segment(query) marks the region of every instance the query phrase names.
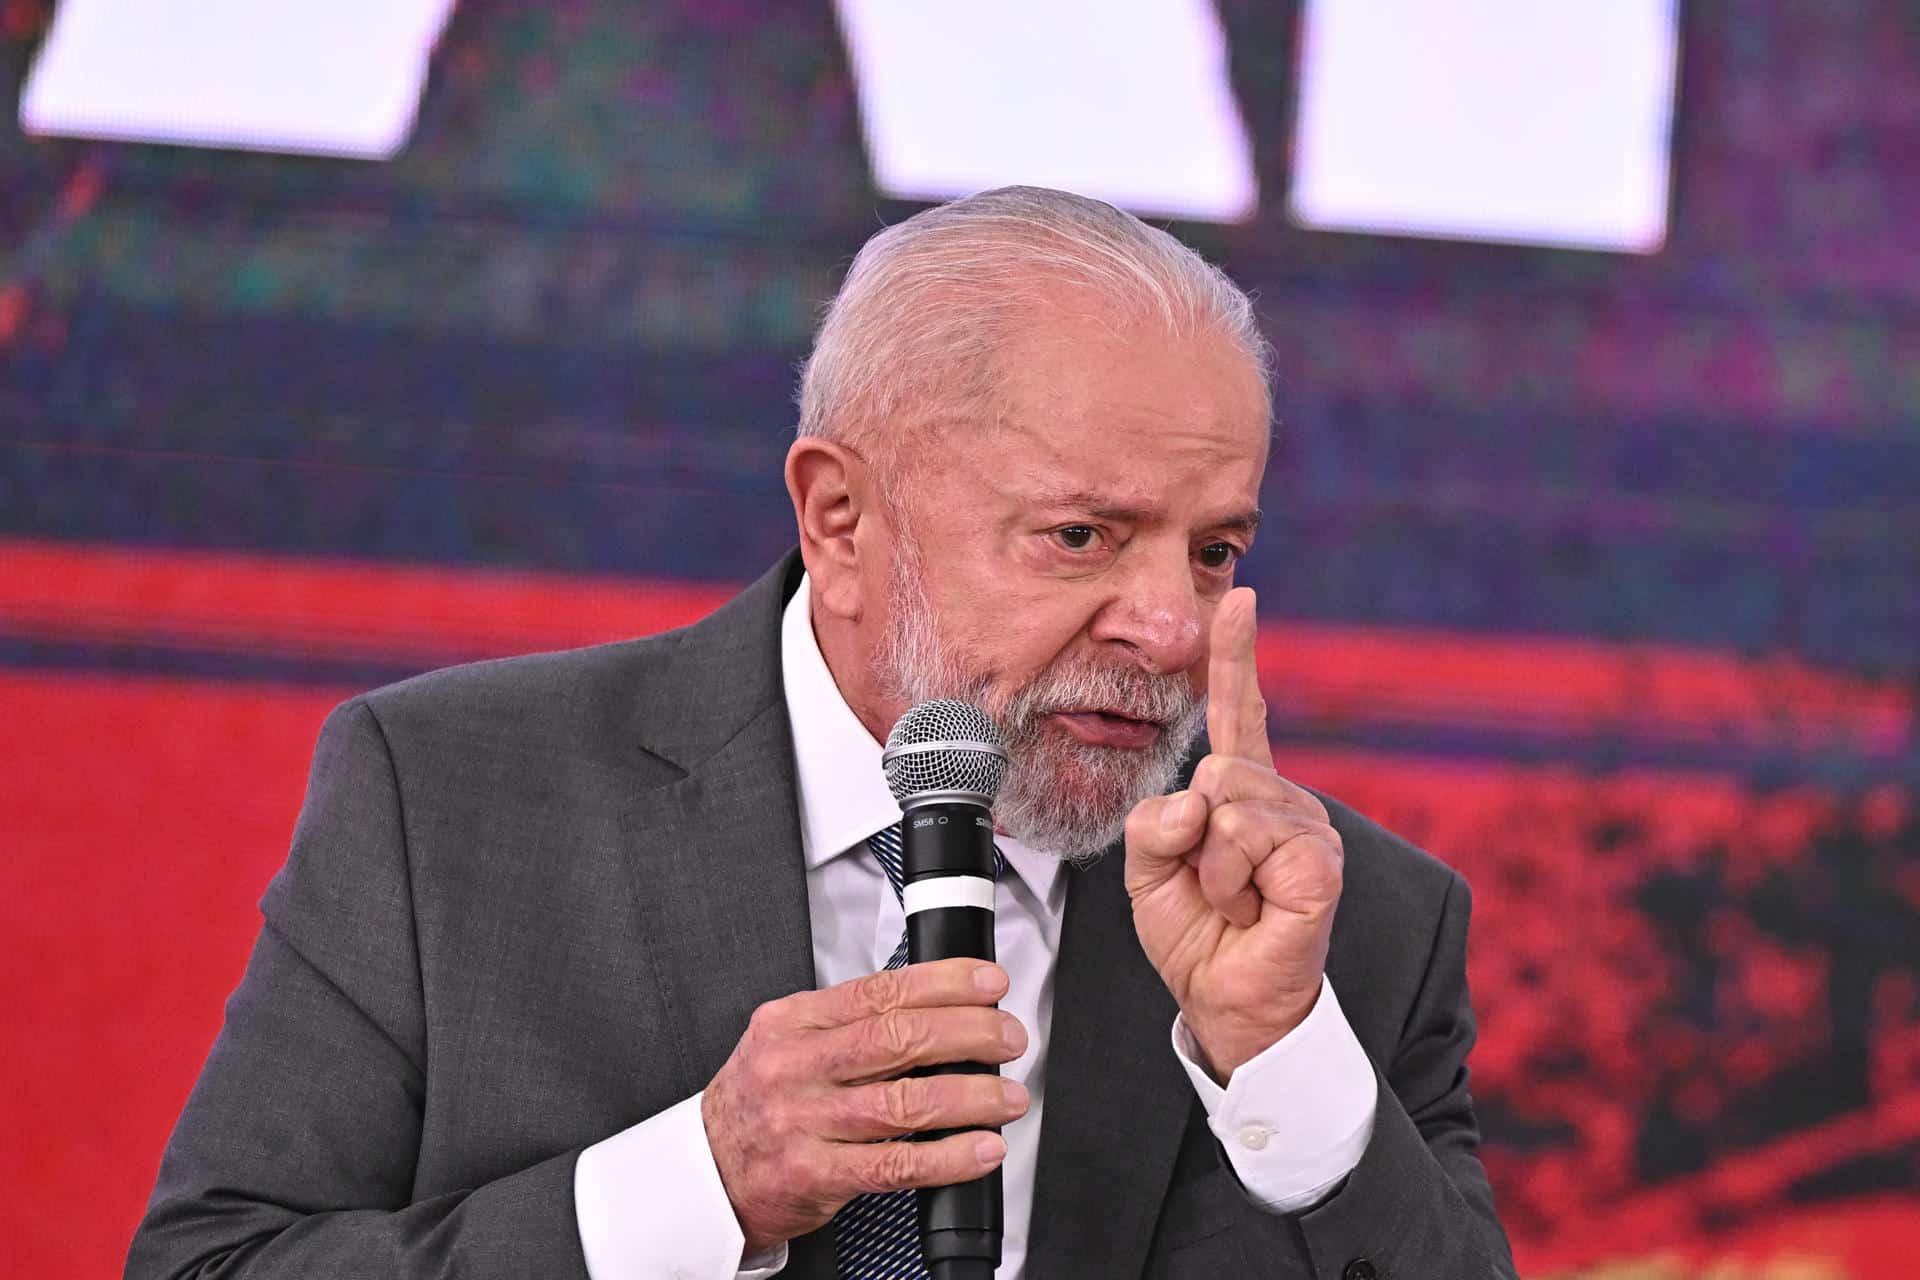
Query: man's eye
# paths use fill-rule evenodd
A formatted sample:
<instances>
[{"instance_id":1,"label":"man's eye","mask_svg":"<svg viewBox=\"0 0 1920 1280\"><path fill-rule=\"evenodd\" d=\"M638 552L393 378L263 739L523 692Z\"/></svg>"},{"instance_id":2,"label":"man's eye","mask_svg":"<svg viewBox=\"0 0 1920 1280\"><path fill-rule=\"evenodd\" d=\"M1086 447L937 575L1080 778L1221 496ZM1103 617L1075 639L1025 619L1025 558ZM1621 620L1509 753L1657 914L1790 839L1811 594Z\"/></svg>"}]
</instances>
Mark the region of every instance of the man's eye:
<instances>
[{"instance_id":1,"label":"man's eye","mask_svg":"<svg viewBox=\"0 0 1920 1280\"><path fill-rule=\"evenodd\" d=\"M1070 526L1056 531L1054 535L1061 545L1070 550L1078 551L1090 548L1097 540L1097 531L1088 526Z\"/></svg>"},{"instance_id":2,"label":"man's eye","mask_svg":"<svg viewBox=\"0 0 1920 1280\"><path fill-rule=\"evenodd\" d=\"M1238 550L1233 544L1218 542L1200 548L1199 557L1203 565L1211 569L1220 569L1230 566L1238 557Z\"/></svg>"}]
</instances>

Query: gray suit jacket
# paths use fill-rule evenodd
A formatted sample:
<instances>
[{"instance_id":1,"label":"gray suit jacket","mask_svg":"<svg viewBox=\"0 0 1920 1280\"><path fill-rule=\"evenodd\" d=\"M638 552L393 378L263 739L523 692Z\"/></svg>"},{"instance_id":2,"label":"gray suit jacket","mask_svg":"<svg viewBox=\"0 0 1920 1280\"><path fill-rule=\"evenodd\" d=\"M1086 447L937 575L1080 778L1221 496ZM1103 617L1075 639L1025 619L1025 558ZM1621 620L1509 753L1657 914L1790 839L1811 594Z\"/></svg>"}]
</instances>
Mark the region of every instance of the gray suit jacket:
<instances>
[{"instance_id":1,"label":"gray suit jacket","mask_svg":"<svg viewBox=\"0 0 1920 1280\"><path fill-rule=\"evenodd\" d=\"M700 625L638 641L440 671L346 702L323 727L289 858L263 898L264 925L225 1022L169 1144L126 1270L136 1277L584 1277L570 1185L580 1150L704 1088L761 1002L813 986L809 923L778 642L779 614L800 573L795 555ZM1457 874L1336 803L1348 864L1328 970L1381 1083L1375 1135L1359 1167L1331 1200L1297 1218L1261 1214L1242 1195L1167 1044L1175 1007L1136 943L1118 854L1069 875L1027 1275L1034 1277L1472 1278L1513 1274L1479 1158L1465 1062L1475 1034L1463 975L1469 892ZM831 1246L823 1231L795 1242L788 1276L831 1278Z\"/></svg>"}]
</instances>

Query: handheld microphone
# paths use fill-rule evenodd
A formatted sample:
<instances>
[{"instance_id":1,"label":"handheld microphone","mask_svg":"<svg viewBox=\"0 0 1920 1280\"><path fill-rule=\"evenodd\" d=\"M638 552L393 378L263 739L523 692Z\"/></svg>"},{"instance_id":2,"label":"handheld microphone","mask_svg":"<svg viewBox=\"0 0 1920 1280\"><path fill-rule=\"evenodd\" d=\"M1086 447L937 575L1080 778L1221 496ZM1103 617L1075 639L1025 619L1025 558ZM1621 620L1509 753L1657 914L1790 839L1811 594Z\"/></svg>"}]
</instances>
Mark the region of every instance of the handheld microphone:
<instances>
[{"instance_id":1,"label":"handheld microphone","mask_svg":"<svg viewBox=\"0 0 1920 1280\"><path fill-rule=\"evenodd\" d=\"M882 758L889 787L903 812L902 839L903 894L910 963L962 956L994 960L994 898L997 863L990 806L1005 776L1007 753L997 727L985 713L965 702L939 698L912 706L891 729ZM1000 1168L976 1180L945 1187L921 1189L918 1200L922 1253L932 1280L991 1280L1002 1253L1003 1199ZM969 1073L998 1074L996 1065L958 1062L927 1069L924 1074ZM920 1135L936 1139L950 1130Z\"/></svg>"}]
</instances>

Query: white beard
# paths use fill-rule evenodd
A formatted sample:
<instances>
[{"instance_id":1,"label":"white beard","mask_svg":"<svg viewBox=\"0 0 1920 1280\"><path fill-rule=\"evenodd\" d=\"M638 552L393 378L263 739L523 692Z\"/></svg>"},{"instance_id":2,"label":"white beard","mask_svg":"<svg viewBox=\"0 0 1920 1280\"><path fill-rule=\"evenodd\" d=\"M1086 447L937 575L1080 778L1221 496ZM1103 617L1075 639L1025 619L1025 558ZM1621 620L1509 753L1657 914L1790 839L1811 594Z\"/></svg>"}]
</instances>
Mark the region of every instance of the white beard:
<instances>
[{"instance_id":1,"label":"white beard","mask_svg":"<svg viewBox=\"0 0 1920 1280\"><path fill-rule=\"evenodd\" d=\"M1090 863L1122 836L1127 816L1139 801L1168 791L1204 723L1205 705L1184 676L1157 676L1132 665L1104 665L1063 657L1017 689L996 689L990 676L971 670L940 636L922 584L918 551L903 537L889 581L890 622L872 665L885 695L910 705L936 697L972 702L993 718L1005 736L1010 756L1008 774L992 810L997 827L1025 845L1078 864ZM1101 707L1162 726L1155 744L1141 750L1083 744L1047 722L1051 712Z\"/></svg>"}]
</instances>

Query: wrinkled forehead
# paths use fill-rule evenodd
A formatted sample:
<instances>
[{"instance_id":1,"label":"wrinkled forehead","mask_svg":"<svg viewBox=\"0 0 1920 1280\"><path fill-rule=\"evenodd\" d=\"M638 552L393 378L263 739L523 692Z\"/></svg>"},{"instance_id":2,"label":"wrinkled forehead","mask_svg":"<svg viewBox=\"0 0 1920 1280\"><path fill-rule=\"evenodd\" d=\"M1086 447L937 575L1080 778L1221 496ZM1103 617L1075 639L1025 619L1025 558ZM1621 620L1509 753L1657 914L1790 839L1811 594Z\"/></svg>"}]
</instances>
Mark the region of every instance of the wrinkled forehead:
<instances>
[{"instance_id":1,"label":"wrinkled forehead","mask_svg":"<svg viewBox=\"0 0 1920 1280\"><path fill-rule=\"evenodd\" d=\"M1049 473L1050 483L1138 491L1210 476L1226 482L1257 481L1266 461L1270 439L1270 403L1264 375L1253 357L1227 335L1210 327L1182 333L1157 322L1103 313L1067 312L1040 318L1011 336L995 357L994 411L980 442L984 454L999 463Z\"/></svg>"}]
</instances>

